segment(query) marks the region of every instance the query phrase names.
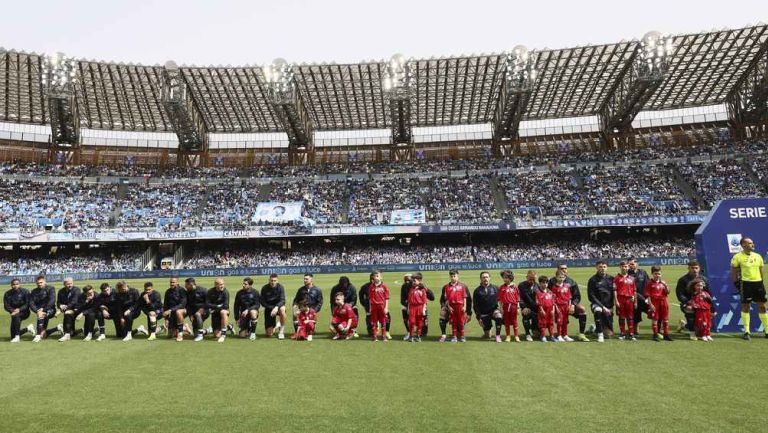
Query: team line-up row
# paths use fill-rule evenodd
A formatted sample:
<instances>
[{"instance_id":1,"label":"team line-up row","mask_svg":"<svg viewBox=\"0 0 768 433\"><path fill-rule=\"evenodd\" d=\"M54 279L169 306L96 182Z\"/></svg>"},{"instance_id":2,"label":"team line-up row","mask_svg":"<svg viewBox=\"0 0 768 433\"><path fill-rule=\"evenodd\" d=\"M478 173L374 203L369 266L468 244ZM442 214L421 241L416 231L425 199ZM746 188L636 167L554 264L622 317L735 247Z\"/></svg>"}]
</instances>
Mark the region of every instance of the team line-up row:
<instances>
[{"instance_id":1,"label":"team line-up row","mask_svg":"<svg viewBox=\"0 0 768 433\"><path fill-rule=\"evenodd\" d=\"M143 293L120 281L114 291L108 283L102 283L97 294L92 286L75 287L72 279L66 279L57 295L42 275L36 279L36 289L28 291L20 286L19 280L13 280L4 297L4 307L11 316L11 342L18 342L25 333L34 334L33 341L38 342L57 332L64 334L58 341L67 341L81 333L86 341L106 339L105 321L112 320L118 338L128 341L137 333L148 334L148 340L156 339L158 327L167 329L169 337L182 341L186 332L199 342L209 333L223 343L229 331L235 332L230 320L236 322L241 337L255 339L260 308L264 308L266 335L284 339L287 320L285 290L275 273L258 292L252 279L246 276L234 299L234 310L230 310L229 292L221 278L214 280L214 287L208 290L198 285L194 278L187 278L181 288L177 278L171 278L163 300L150 282L145 283ZM578 341L589 341L585 334L587 317L578 285L568 274L567 265L559 265L555 277L549 278L528 270L525 281L516 286L512 271L501 271L502 285L494 285L488 272L481 272L479 286L471 293L455 269L449 272L450 281L442 287L440 298L440 341L446 341L447 324L452 326L452 342L465 341L465 328L474 312L485 338L492 338L491 331L495 326L495 340L502 343L502 326L506 341L520 341L518 315L522 316L526 341L572 341L567 328L570 315L579 321ZM612 277L606 273L607 265L600 260L588 284L588 296L598 342L613 334L613 316L618 316L620 330L619 339L636 340L638 323L645 312L652 323L653 340L671 340L669 329L669 287L661 278L661 268L653 267L650 276L630 260L620 264L618 274ZM366 328L373 341L390 339L390 291L377 270L358 291L345 276L331 290L332 315L329 327L333 339L356 338L359 319L358 302L364 307ZM698 263L690 262L688 273L679 279L676 293L693 339L711 341L712 300L707 280L701 275ZM434 292L423 285L421 273L405 274L401 292L402 315L407 331L406 340L419 342L428 330L428 302L435 300ZM313 275L308 273L292 302L294 339L311 341L317 328L317 313L322 309L323 293L313 282ZM146 314L148 327L133 328L133 323L142 313ZM49 319L63 314L63 324L48 330ZM32 313L36 319L36 325L21 326ZM83 318L83 329L75 329L76 320ZM210 316L212 325L205 327L204 323Z\"/></svg>"}]
</instances>

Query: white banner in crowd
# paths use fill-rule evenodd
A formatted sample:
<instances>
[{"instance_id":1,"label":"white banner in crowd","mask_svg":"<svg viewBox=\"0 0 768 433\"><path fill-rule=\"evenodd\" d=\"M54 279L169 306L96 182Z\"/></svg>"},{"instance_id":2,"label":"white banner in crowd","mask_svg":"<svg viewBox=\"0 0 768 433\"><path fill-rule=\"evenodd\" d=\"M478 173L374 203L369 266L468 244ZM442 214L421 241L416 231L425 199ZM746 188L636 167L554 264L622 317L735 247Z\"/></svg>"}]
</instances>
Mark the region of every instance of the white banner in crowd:
<instances>
[{"instance_id":1,"label":"white banner in crowd","mask_svg":"<svg viewBox=\"0 0 768 433\"><path fill-rule=\"evenodd\" d=\"M390 219L390 224L398 225L405 224L405 225L412 224L422 224L426 223L426 214L425 209L421 208L419 209L396 209L391 212Z\"/></svg>"},{"instance_id":2,"label":"white banner in crowd","mask_svg":"<svg viewBox=\"0 0 768 433\"><path fill-rule=\"evenodd\" d=\"M298 221L302 219L302 212L303 202L264 202L258 203L256 210L251 220L256 223L262 222L275 223L280 223Z\"/></svg>"}]
</instances>

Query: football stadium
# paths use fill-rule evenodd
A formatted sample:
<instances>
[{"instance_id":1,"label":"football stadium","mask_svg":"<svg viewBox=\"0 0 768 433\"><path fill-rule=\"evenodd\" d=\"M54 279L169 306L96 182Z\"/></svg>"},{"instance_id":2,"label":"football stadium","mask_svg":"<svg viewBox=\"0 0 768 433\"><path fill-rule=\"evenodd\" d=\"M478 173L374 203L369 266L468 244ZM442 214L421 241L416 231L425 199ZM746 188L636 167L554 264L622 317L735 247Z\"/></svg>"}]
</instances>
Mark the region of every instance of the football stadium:
<instances>
[{"instance_id":1,"label":"football stadium","mask_svg":"<svg viewBox=\"0 0 768 433\"><path fill-rule=\"evenodd\" d=\"M456 54L448 43L395 23L353 27L339 49L357 57L355 39L392 50L379 60L324 61L267 56L311 41L316 29L252 30L267 46L236 58L238 66L187 64L188 55L173 56L173 43L201 41L194 28L252 13L271 16L265 5L236 2L140 4L121 22L118 2L91 17L77 0L69 8L51 3L36 31L0 30L0 52L0 284L4 295L0 326L0 431L213 431L672 432L764 432L768 343L764 262L768 252L768 29L747 6L735 26L688 32L695 20L663 21L664 31L655 31L654 18L640 13L645 30L606 38L588 25L568 31L557 49L545 47L555 31L538 26L524 38L512 27L502 42L477 19L473 40L496 53ZM306 22L326 21L336 27L374 13L334 0L327 7L295 1L273 7ZM450 39L448 28L492 4L508 15L517 7L484 0L477 5L447 6L435 34ZM139 16L146 16L145 35L121 40L99 60L99 39ZM432 55L412 55L386 42L387 33L423 41ZM205 38L215 44L235 38L210 26ZM599 6L585 2L583 20L590 22ZM56 49L39 52L35 32ZM699 3L680 3L675 12L698 8ZM202 58L224 56L207 45ZM178 39L153 27L160 22Z\"/></svg>"}]
</instances>

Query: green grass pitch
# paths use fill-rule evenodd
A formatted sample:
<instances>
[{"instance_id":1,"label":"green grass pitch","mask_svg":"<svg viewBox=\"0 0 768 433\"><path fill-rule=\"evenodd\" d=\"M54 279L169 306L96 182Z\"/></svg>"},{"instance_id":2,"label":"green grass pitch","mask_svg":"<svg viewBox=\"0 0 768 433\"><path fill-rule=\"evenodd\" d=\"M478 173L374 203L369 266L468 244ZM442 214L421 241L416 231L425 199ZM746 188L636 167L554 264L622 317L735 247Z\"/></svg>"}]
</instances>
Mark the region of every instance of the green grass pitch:
<instances>
[{"instance_id":1,"label":"green grass pitch","mask_svg":"<svg viewBox=\"0 0 768 433\"><path fill-rule=\"evenodd\" d=\"M482 340L476 321L467 326L467 344L437 343L437 303L431 303L430 337L421 344L403 343L404 328L398 310L400 275L388 273L383 277L393 292L393 342L373 343L364 336L352 341L332 341L327 338L328 294L339 275L315 275L327 300L319 317L321 334L312 343L263 338L263 321L259 321L258 341L230 337L223 345L213 341L176 343L163 338L148 343L141 336L128 343L118 341L57 343L54 338L34 345L26 335L19 345L8 344L8 314L0 317L0 432L86 431L205 432L209 431L332 432L360 431L523 432L581 431L598 432L765 432L765 367L768 356L768 341L758 337L748 344L735 337L715 335L714 343L688 341L684 334L675 334L677 342L650 342L648 320L641 324L641 341L594 343L496 343ZM424 273L427 286L437 291L448 278L447 273ZM301 283L300 275L281 278L290 300ZM586 297L586 282L593 269L570 269ZM479 271L464 271L461 279L473 289L478 283ZM665 268L665 279L672 283L686 270L671 266ZM225 279L233 300L241 281L240 276ZM367 274L349 275L357 287L367 280ZM675 329L681 313L672 306L671 324ZM213 279L200 277L199 284L210 288ZM157 288L164 293L166 279L154 281ZM516 281L523 279L525 271L517 270ZM497 270L493 272L493 283L500 283ZM266 277L257 277L258 287L266 282ZM553 269L541 270L551 277ZM130 283L140 289L140 280ZM136 324L146 324L143 315Z\"/></svg>"}]
</instances>

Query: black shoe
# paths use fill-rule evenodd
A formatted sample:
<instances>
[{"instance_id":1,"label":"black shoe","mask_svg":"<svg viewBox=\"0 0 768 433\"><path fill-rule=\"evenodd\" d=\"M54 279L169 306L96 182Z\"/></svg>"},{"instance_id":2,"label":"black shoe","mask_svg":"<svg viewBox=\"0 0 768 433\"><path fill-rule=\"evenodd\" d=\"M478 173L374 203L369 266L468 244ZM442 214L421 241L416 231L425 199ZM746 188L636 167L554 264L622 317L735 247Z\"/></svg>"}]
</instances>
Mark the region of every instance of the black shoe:
<instances>
[{"instance_id":1,"label":"black shoe","mask_svg":"<svg viewBox=\"0 0 768 433\"><path fill-rule=\"evenodd\" d=\"M663 338L664 341L673 341L673 340L670 335L664 335Z\"/></svg>"},{"instance_id":2,"label":"black shoe","mask_svg":"<svg viewBox=\"0 0 768 433\"><path fill-rule=\"evenodd\" d=\"M750 341L751 339L750 333L749 332L745 332L742 336L741 338L746 341Z\"/></svg>"},{"instance_id":3,"label":"black shoe","mask_svg":"<svg viewBox=\"0 0 768 433\"><path fill-rule=\"evenodd\" d=\"M634 336L635 339L639 339L640 338L640 334L639 333L635 333Z\"/></svg>"},{"instance_id":4,"label":"black shoe","mask_svg":"<svg viewBox=\"0 0 768 433\"><path fill-rule=\"evenodd\" d=\"M660 340L657 334L654 334L652 338L653 341L659 342Z\"/></svg>"}]
</instances>

